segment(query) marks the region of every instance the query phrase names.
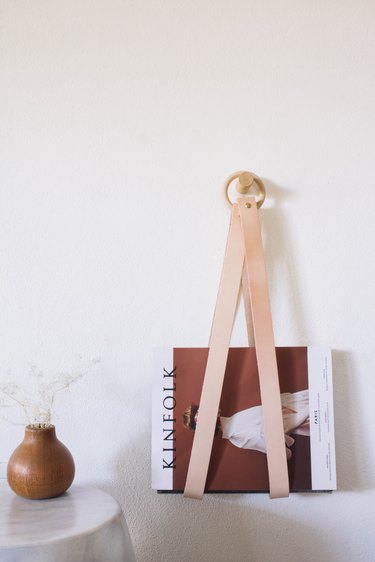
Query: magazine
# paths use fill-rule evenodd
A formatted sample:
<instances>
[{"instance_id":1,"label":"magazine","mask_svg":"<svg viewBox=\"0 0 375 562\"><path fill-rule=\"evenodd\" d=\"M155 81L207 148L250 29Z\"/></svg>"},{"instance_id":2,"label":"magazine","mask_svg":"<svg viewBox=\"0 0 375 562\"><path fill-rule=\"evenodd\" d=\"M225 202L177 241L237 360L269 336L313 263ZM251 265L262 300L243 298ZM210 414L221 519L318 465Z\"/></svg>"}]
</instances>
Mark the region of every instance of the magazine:
<instances>
[{"instance_id":1,"label":"magazine","mask_svg":"<svg viewBox=\"0 0 375 562\"><path fill-rule=\"evenodd\" d=\"M331 354L329 349L314 347L278 347L276 351L278 367L290 488L290 492L329 491L336 489L336 477ZM210 492L269 492L269 485L267 468L266 445L264 439L261 401L255 348L230 348L227 363L205 491ZM199 402L208 354L208 348L163 348L155 351L152 396L152 488L162 492L180 492L184 490L195 427L199 420Z\"/></svg>"}]
</instances>

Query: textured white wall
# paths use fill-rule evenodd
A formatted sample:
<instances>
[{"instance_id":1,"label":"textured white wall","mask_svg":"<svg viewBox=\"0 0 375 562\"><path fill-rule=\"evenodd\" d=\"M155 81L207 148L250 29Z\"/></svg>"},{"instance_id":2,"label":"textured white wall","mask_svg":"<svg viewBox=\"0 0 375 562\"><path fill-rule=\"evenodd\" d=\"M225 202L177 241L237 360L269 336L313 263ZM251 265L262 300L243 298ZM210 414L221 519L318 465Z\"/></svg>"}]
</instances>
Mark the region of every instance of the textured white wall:
<instances>
[{"instance_id":1,"label":"textured white wall","mask_svg":"<svg viewBox=\"0 0 375 562\"><path fill-rule=\"evenodd\" d=\"M10 371L21 385L27 381L30 362L48 374L74 369L98 356L102 361L66 395L61 394L56 405L58 436L69 446L77 462L77 478L112 492L123 505L140 562L374 561L375 557L374 520L374 335L375 71L374 3L370 0L349 1L203 0L199 2L94 0L0 0L0 152L0 375ZM234 170L247 167L265 179L269 197L263 215L276 339L279 345L329 344L334 350L335 403L339 492L332 495L295 495L287 500L271 501L265 496L209 496L201 503L158 494L150 490L150 393L152 348L161 345L206 345L218 284L229 213L220 189L223 179ZM0 458L4 463L22 436L22 427L1 422ZM241 320L232 343L246 344Z\"/></svg>"}]
</instances>

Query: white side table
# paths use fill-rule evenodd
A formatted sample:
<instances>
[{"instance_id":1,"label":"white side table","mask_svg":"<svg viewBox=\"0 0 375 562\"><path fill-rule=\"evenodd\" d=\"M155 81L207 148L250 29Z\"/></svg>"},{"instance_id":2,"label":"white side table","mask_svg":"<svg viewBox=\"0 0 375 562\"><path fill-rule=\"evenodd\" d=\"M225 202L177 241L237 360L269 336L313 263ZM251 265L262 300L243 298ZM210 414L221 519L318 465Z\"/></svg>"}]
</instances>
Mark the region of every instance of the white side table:
<instances>
[{"instance_id":1,"label":"white side table","mask_svg":"<svg viewBox=\"0 0 375 562\"><path fill-rule=\"evenodd\" d=\"M45 500L28 500L18 497L11 491L6 483L0 483L0 562L136 562L126 522L119 505L111 496L100 490L86 486L74 485L62 496Z\"/></svg>"}]
</instances>

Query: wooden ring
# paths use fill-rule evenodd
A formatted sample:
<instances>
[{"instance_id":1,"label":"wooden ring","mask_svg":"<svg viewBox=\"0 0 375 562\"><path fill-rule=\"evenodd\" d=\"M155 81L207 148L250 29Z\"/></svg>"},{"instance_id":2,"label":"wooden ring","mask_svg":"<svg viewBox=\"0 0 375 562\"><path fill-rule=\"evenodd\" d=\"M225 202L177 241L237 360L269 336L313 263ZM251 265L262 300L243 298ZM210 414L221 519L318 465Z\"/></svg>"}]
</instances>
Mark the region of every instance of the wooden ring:
<instances>
[{"instance_id":1,"label":"wooden ring","mask_svg":"<svg viewBox=\"0 0 375 562\"><path fill-rule=\"evenodd\" d=\"M230 205L234 204L229 197L229 186L235 179L239 179L238 180L236 188L238 192L244 195L248 194L252 187L254 183L257 185L259 192L257 203L257 207L260 208L264 202L266 194L265 187L263 181L259 177L252 173L245 171L239 171L230 175L226 180L224 185L225 193L226 198Z\"/></svg>"}]
</instances>

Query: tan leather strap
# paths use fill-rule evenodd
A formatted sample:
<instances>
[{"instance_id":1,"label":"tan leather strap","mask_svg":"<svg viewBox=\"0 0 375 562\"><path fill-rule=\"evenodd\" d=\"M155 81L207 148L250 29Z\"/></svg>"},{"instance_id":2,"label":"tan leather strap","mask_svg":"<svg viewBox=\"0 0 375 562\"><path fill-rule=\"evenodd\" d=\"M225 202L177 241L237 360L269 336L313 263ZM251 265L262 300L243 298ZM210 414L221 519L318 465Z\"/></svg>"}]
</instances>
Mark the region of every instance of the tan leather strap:
<instances>
[{"instance_id":1,"label":"tan leather strap","mask_svg":"<svg viewBox=\"0 0 375 562\"><path fill-rule=\"evenodd\" d=\"M254 198L248 199L241 198L233 207L224 264L211 333L209 351L199 408L199 419L195 433L185 489L185 496L198 499L202 498L206 481L222 388L241 279L246 309L248 331L250 336L248 317L249 313L248 291L250 290L252 314L262 399L271 497L282 497L288 495L289 489L279 387L266 275L257 206ZM242 275L245 255L246 275Z\"/></svg>"},{"instance_id":2,"label":"tan leather strap","mask_svg":"<svg viewBox=\"0 0 375 562\"><path fill-rule=\"evenodd\" d=\"M248 281L246 264L244 263L242 275L241 286L242 290L243 300L245 314L246 326L247 330L248 342L249 347L254 347L255 344L254 339L254 335L252 319L251 305L250 294L250 290Z\"/></svg>"},{"instance_id":3,"label":"tan leather strap","mask_svg":"<svg viewBox=\"0 0 375 562\"><path fill-rule=\"evenodd\" d=\"M268 290L267 278L258 211L255 199L239 198L238 203L245 247L245 261L250 295L256 353L260 384L265 439L267 451L267 459L270 489L270 496L273 498L289 496L289 483L283 424L281 399L271 313Z\"/></svg>"},{"instance_id":4,"label":"tan leather strap","mask_svg":"<svg viewBox=\"0 0 375 562\"><path fill-rule=\"evenodd\" d=\"M228 353L238 297L244 260L244 248L237 205L233 205L229 233L221 279L211 331L209 351L199 407L199 420L196 427L185 488L184 496L201 500L204 492L218 412Z\"/></svg>"}]
</instances>

